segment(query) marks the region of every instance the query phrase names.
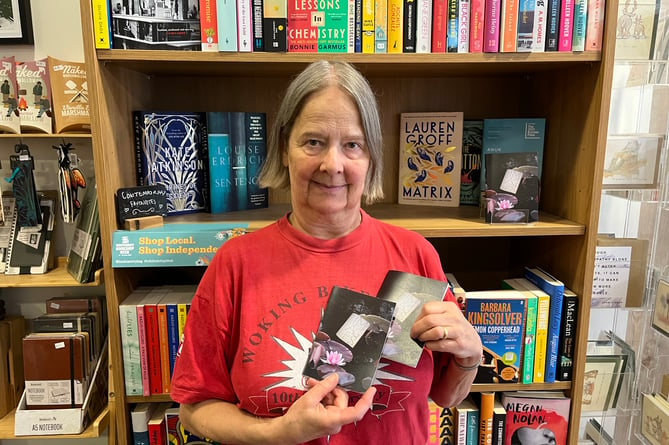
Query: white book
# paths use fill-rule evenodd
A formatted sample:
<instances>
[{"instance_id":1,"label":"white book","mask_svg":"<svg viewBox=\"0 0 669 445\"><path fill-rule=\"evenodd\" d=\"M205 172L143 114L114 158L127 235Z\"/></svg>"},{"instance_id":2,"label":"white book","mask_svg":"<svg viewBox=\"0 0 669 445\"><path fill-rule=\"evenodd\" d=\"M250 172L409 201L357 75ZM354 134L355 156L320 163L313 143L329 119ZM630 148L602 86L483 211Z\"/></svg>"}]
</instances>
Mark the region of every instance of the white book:
<instances>
[{"instance_id":1,"label":"white book","mask_svg":"<svg viewBox=\"0 0 669 445\"><path fill-rule=\"evenodd\" d=\"M416 46L416 53L431 53L432 27L432 0L417 0L417 9Z\"/></svg>"},{"instance_id":2,"label":"white book","mask_svg":"<svg viewBox=\"0 0 669 445\"><path fill-rule=\"evenodd\" d=\"M546 27L547 25L547 0L536 0L535 2L533 34L531 52L545 52Z\"/></svg>"},{"instance_id":3,"label":"white book","mask_svg":"<svg viewBox=\"0 0 669 445\"><path fill-rule=\"evenodd\" d=\"M252 52L253 44L253 40L252 7L251 0L237 0L237 22L238 44L238 52Z\"/></svg>"},{"instance_id":4,"label":"white book","mask_svg":"<svg viewBox=\"0 0 669 445\"><path fill-rule=\"evenodd\" d=\"M470 33L469 31L471 18L470 0L458 0L459 6L458 11L459 15L458 26L458 44L457 53L469 53L469 39Z\"/></svg>"},{"instance_id":5,"label":"white book","mask_svg":"<svg viewBox=\"0 0 669 445\"><path fill-rule=\"evenodd\" d=\"M148 293L151 288L138 288L123 301L119 306L119 318L121 337L123 365L126 395L130 396L143 395L141 362L140 357L139 334L136 306Z\"/></svg>"}]
</instances>

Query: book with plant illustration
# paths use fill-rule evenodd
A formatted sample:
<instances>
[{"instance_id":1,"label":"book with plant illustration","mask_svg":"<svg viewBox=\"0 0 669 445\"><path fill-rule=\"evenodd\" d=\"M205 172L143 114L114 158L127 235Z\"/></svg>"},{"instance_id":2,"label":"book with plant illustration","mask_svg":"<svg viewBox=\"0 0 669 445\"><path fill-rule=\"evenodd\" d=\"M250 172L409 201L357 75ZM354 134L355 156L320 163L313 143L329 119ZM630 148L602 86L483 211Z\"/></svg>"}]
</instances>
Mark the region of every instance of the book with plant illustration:
<instances>
[{"instance_id":1,"label":"book with plant illustration","mask_svg":"<svg viewBox=\"0 0 669 445\"><path fill-rule=\"evenodd\" d=\"M423 113L402 113L400 120L399 165L398 203L403 204L458 207L460 198L460 182L462 159L463 112L425 112Z\"/></svg>"}]
</instances>

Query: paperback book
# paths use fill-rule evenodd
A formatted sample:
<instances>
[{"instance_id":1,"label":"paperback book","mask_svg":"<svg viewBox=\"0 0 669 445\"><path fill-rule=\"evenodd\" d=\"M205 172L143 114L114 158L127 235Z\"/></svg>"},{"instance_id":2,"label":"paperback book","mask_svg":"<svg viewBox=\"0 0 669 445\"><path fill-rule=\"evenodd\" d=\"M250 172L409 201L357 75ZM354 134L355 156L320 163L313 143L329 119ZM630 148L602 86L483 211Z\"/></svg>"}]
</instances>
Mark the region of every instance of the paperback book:
<instances>
[{"instance_id":1,"label":"paperback book","mask_svg":"<svg viewBox=\"0 0 669 445\"><path fill-rule=\"evenodd\" d=\"M35 131L45 133L53 133L52 129L51 88L47 57L39 60L20 62L16 62L16 77L18 88L18 106L21 131Z\"/></svg>"},{"instance_id":2,"label":"paperback book","mask_svg":"<svg viewBox=\"0 0 669 445\"><path fill-rule=\"evenodd\" d=\"M206 211L209 207L208 184L208 157L206 145L202 143L205 118L204 113L174 112L133 111L135 142L137 185L164 185L167 191L167 216L172 215Z\"/></svg>"},{"instance_id":3,"label":"paperback book","mask_svg":"<svg viewBox=\"0 0 669 445\"><path fill-rule=\"evenodd\" d=\"M0 110L0 131L10 133L20 133L20 124L18 104L18 90L16 76L16 64L14 56L10 56L0 58L0 92L2 95L2 107Z\"/></svg>"},{"instance_id":4,"label":"paperback book","mask_svg":"<svg viewBox=\"0 0 669 445\"><path fill-rule=\"evenodd\" d=\"M48 57L49 74L51 85L53 104L53 120L55 133L75 131L91 131L91 122L89 110L89 97L85 63L57 59L52 57Z\"/></svg>"},{"instance_id":5,"label":"paperback book","mask_svg":"<svg viewBox=\"0 0 669 445\"><path fill-rule=\"evenodd\" d=\"M303 375L320 380L333 373L339 374L339 385L347 390L363 393L373 384L377 367L389 332L395 309L396 303L346 289L334 285L309 352L307 362L304 367Z\"/></svg>"},{"instance_id":6,"label":"paperback book","mask_svg":"<svg viewBox=\"0 0 669 445\"><path fill-rule=\"evenodd\" d=\"M398 203L402 204L458 207L460 198L460 179L462 168L463 112L429 112L425 113L402 113L400 121Z\"/></svg>"},{"instance_id":7,"label":"paperback book","mask_svg":"<svg viewBox=\"0 0 669 445\"><path fill-rule=\"evenodd\" d=\"M466 119L463 124L462 163L460 185L460 205L473 205L478 206L480 202L481 157L482 148L483 120L470 120Z\"/></svg>"},{"instance_id":8,"label":"paperback book","mask_svg":"<svg viewBox=\"0 0 669 445\"><path fill-rule=\"evenodd\" d=\"M550 443L557 445L567 445L567 435L569 423L570 401L561 391L517 391L515 392L503 392L501 396L502 404L506 410L505 440L503 444L508 445L516 443L540 443L548 437L554 438Z\"/></svg>"}]
</instances>

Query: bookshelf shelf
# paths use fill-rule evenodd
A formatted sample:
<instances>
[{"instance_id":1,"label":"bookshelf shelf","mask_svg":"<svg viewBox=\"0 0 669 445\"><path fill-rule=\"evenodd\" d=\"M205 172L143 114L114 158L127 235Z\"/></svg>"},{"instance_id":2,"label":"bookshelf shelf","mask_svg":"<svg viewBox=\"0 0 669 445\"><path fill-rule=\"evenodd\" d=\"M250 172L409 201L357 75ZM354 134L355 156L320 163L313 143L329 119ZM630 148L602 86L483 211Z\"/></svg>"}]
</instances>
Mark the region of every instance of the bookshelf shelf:
<instances>
[{"instance_id":1,"label":"bookshelf shelf","mask_svg":"<svg viewBox=\"0 0 669 445\"><path fill-rule=\"evenodd\" d=\"M108 405L101 412L85 430L79 434L73 435L64 435L14 436L15 426L15 409L0 420L0 440L10 439L23 440L43 440L56 439L60 440L67 439L87 439L100 437L109 426L110 412Z\"/></svg>"},{"instance_id":2,"label":"bookshelf shelf","mask_svg":"<svg viewBox=\"0 0 669 445\"><path fill-rule=\"evenodd\" d=\"M71 276L67 270L67 257L58 257L56 263L56 267L43 274L25 275L2 275L0 282L0 288L24 288L47 287L89 287L98 286L104 284L104 273L102 269L96 271L94 280L88 283L82 284L77 281Z\"/></svg>"},{"instance_id":3,"label":"bookshelf shelf","mask_svg":"<svg viewBox=\"0 0 669 445\"><path fill-rule=\"evenodd\" d=\"M91 139L92 135L89 133L60 133L56 134L36 133L26 133L16 134L4 133L0 133L0 139L76 139Z\"/></svg>"}]
</instances>

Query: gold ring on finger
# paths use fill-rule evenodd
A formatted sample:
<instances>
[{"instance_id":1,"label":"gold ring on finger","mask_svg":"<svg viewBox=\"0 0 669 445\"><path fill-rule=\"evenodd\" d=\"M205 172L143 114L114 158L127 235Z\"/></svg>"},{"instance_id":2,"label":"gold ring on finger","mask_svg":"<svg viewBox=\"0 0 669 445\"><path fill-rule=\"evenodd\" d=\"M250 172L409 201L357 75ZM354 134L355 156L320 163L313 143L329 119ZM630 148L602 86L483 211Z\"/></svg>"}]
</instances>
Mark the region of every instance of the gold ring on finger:
<instances>
[{"instance_id":1,"label":"gold ring on finger","mask_svg":"<svg viewBox=\"0 0 669 445\"><path fill-rule=\"evenodd\" d=\"M442 339L445 340L447 339L449 334L448 335L448 331L447 327L444 326L443 329L443 335Z\"/></svg>"}]
</instances>

